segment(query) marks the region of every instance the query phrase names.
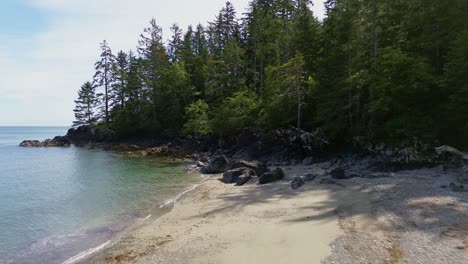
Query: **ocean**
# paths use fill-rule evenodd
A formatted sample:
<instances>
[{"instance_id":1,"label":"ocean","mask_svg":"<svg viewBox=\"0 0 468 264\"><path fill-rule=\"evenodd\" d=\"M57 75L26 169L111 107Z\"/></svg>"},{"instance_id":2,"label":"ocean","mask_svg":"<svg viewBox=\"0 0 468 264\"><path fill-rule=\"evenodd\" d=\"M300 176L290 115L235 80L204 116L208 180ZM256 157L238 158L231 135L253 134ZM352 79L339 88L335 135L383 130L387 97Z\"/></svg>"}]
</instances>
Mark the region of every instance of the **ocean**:
<instances>
[{"instance_id":1,"label":"ocean","mask_svg":"<svg viewBox=\"0 0 468 264\"><path fill-rule=\"evenodd\" d=\"M155 217L163 212L158 208L185 190L200 182L200 175L185 173L182 169L189 163L154 157L136 158L105 151L79 148L73 146L68 148L22 148L17 146L23 139L36 139L40 140L66 134L68 127L0 127L0 263L61 263L82 252L101 245L132 224L151 215Z\"/></svg>"}]
</instances>

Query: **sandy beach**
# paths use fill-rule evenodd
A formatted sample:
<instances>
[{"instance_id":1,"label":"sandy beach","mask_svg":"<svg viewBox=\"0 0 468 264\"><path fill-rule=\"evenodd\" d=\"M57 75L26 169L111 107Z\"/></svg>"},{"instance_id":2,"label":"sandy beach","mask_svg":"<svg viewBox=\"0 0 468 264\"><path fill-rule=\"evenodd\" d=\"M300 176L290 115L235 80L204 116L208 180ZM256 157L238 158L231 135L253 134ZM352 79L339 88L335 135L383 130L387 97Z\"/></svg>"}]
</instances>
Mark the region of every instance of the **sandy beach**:
<instances>
[{"instance_id":1,"label":"sandy beach","mask_svg":"<svg viewBox=\"0 0 468 264\"><path fill-rule=\"evenodd\" d=\"M467 222L468 211L467 194L451 192L440 186L452 180L453 175L449 174L441 176L442 172L434 169L395 173L387 177L372 179L357 178L349 180L331 181L325 175L307 183L298 190L291 189L288 179L312 171L320 174L322 169L319 165L283 167L287 180L259 186L253 181L241 187L219 182L220 175L213 175L194 190L179 199L170 212L158 218L152 217L145 220L143 225L117 238L106 248L80 263L261 263L468 263Z\"/></svg>"}]
</instances>

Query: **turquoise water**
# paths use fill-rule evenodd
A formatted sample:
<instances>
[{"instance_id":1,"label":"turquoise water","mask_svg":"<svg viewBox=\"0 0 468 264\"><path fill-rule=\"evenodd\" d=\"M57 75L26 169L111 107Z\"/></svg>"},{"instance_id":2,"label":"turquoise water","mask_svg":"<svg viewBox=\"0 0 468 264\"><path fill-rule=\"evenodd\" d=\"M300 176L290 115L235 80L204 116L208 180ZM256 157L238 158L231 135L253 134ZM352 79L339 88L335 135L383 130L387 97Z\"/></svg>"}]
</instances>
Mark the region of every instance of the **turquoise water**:
<instances>
[{"instance_id":1,"label":"turquoise water","mask_svg":"<svg viewBox=\"0 0 468 264\"><path fill-rule=\"evenodd\" d=\"M183 169L187 163L158 158L132 158L98 150L90 150L73 147L67 148L21 148L16 145L24 139L37 139L42 140L66 133L67 127L0 127L0 263L59 263L80 252L99 245L108 240L139 218L145 218L149 213L156 214L159 206L177 194L200 181L199 175L183 173Z\"/></svg>"}]
</instances>

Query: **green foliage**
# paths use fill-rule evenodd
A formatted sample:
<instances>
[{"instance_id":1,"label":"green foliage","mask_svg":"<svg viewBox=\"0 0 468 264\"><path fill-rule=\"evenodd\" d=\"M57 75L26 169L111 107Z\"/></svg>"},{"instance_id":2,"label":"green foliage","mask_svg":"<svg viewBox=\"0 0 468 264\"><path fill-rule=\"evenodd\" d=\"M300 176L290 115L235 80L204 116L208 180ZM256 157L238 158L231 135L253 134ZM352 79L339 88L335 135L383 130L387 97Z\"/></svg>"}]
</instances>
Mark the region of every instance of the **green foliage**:
<instances>
[{"instance_id":1,"label":"green foliage","mask_svg":"<svg viewBox=\"0 0 468 264\"><path fill-rule=\"evenodd\" d=\"M211 125L213 132L225 135L232 135L236 134L245 127L250 127L254 126L254 115L257 104L256 96L252 91L245 90L234 94L233 96L226 98L220 106L214 109L212 113L213 118L211 121Z\"/></svg>"},{"instance_id":2,"label":"green foliage","mask_svg":"<svg viewBox=\"0 0 468 264\"><path fill-rule=\"evenodd\" d=\"M419 137L433 137L435 121L434 117L437 101L435 85L435 81L429 70L429 65L424 63L419 59L411 57L396 49L391 48L387 48L380 51L379 62L376 70L370 77L370 89L375 98L370 103L369 111L373 112L377 117L377 121L381 123L378 128L377 132L381 138L387 137L391 140L399 141L406 138Z\"/></svg>"},{"instance_id":3,"label":"green foliage","mask_svg":"<svg viewBox=\"0 0 468 264\"><path fill-rule=\"evenodd\" d=\"M186 108L187 121L184 127L184 131L187 133L202 135L205 135L211 132L208 115L209 107L207 103L202 100L198 100L193 103Z\"/></svg>"},{"instance_id":4,"label":"green foliage","mask_svg":"<svg viewBox=\"0 0 468 264\"><path fill-rule=\"evenodd\" d=\"M90 82L86 82L81 88L78 92L78 98L75 102L76 106L74 110L76 120L72 123L74 127L85 125L95 125L98 119L96 113L96 108L98 101L97 96L96 98L95 88Z\"/></svg>"},{"instance_id":5,"label":"green foliage","mask_svg":"<svg viewBox=\"0 0 468 264\"><path fill-rule=\"evenodd\" d=\"M448 56L448 62L445 67L444 89L447 97L447 105L445 109L446 113L444 117L448 122L448 127L445 128L447 132L447 140L451 143L465 147L468 147L468 63L468 31L464 31L456 38L451 46Z\"/></svg>"},{"instance_id":6,"label":"green foliage","mask_svg":"<svg viewBox=\"0 0 468 264\"><path fill-rule=\"evenodd\" d=\"M92 109L102 109L103 121L121 136L196 134L218 133L224 135L235 134L245 127L252 127L264 130L293 126L308 130L320 129L335 144L350 142L354 136L365 136L369 139L396 142L415 137L427 140L468 147L468 78L468 32L468 0L439 1L435 0L382 1L342 0L326 0L327 17L321 22L314 17L309 0L252 0L245 15L237 13L229 1L208 25L189 26L185 32L175 24L172 28L172 36L168 42L163 41L162 30L153 18L140 36L137 54L120 52L115 57L106 42L102 43L102 54L96 65L95 83L101 91L100 99ZM83 115L78 115L77 125L83 122Z\"/></svg>"}]
</instances>

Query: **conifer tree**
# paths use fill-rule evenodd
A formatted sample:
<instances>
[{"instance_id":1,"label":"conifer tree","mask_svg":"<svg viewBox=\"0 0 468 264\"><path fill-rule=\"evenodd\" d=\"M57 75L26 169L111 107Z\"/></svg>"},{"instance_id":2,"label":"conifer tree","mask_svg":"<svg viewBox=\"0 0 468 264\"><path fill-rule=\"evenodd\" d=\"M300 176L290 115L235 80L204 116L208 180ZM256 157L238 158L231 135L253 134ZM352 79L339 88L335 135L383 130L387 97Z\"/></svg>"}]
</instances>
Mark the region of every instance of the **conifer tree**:
<instances>
[{"instance_id":1,"label":"conifer tree","mask_svg":"<svg viewBox=\"0 0 468 264\"><path fill-rule=\"evenodd\" d=\"M124 51L119 51L115 60L115 64L113 66L113 78L114 82L112 84L112 95L113 101L111 105L113 107L117 106L121 111L125 107L126 93L126 89L128 85L128 75L129 67L128 56Z\"/></svg>"},{"instance_id":2,"label":"conifer tree","mask_svg":"<svg viewBox=\"0 0 468 264\"><path fill-rule=\"evenodd\" d=\"M113 81L113 67L115 62L115 58L105 39L101 44L101 53L100 58L95 64L95 68L96 72L94 76L94 82L97 87L102 87L104 91L98 95L101 95L103 104L102 109L103 114L105 123L109 125L110 119L110 111L111 93L110 89Z\"/></svg>"},{"instance_id":3,"label":"conifer tree","mask_svg":"<svg viewBox=\"0 0 468 264\"><path fill-rule=\"evenodd\" d=\"M98 119L95 112L98 100L95 93L95 87L89 82L85 82L87 83L83 84L78 92L78 99L74 101L76 105L74 111L76 120L72 123L74 127L86 125L95 125Z\"/></svg>"}]
</instances>

